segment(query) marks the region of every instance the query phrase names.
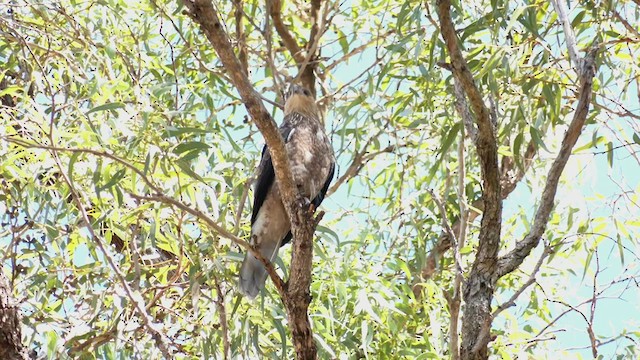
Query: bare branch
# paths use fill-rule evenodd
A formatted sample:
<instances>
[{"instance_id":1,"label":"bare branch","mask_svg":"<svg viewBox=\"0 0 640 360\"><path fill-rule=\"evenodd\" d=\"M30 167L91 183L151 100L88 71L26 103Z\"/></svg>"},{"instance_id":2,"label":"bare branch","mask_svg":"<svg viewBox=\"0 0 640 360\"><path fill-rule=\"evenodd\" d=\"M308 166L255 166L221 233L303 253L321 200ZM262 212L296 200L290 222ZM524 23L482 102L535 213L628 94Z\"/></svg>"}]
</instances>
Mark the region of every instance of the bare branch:
<instances>
[{"instance_id":1,"label":"bare branch","mask_svg":"<svg viewBox=\"0 0 640 360\"><path fill-rule=\"evenodd\" d=\"M318 47L321 36L324 32L324 17L320 16L320 9L322 5L322 0L311 0L311 6L310 13L312 21L312 25L308 42L306 48L306 55L303 61L298 63L298 74L296 78L300 79L303 85L309 89L310 89L314 96L316 95L315 84L315 71L317 67L316 59L315 59L318 49ZM325 8L325 15L326 13L326 6Z\"/></svg>"},{"instance_id":2,"label":"bare branch","mask_svg":"<svg viewBox=\"0 0 640 360\"><path fill-rule=\"evenodd\" d=\"M527 146L522 167L515 166L513 158L504 156L502 159L501 196L503 200L507 198L522 179L532 164L537 150L535 144L532 140ZM427 279L434 275L437 269L437 261L451 246L451 239L444 230L437 243L427 256L425 264L420 273L420 277ZM452 228L456 233L460 231L460 227L464 224L473 223L481 213L476 210L482 211L484 207L482 197L473 202L465 214L453 223ZM414 286L414 294L418 297L421 291L420 282Z\"/></svg>"},{"instance_id":3,"label":"bare branch","mask_svg":"<svg viewBox=\"0 0 640 360\"><path fill-rule=\"evenodd\" d=\"M429 193L439 209L441 217L442 225L452 241L454 250L454 258L456 269L456 274L463 274L464 272L462 268L461 263L460 255L458 251L458 242L457 237L449 225L446 215L447 213L443 203L439 196L437 196L431 189L427 189Z\"/></svg>"},{"instance_id":4,"label":"bare branch","mask_svg":"<svg viewBox=\"0 0 640 360\"><path fill-rule=\"evenodd\" d=\"M563 27L565 38L566 44L568 51L571 62L572 61L576 71L578 74L582 74L582 60L579 56L574 33L569 20L566 6L564 0L552 0L551 2L554 8Z\"/></svg>"},{"instance_id":5,"label":"bare branch","mask_svg":"<svg viewBox=\"0 0 640 360\"><path fill-rule=\"evenodd\" d=\"M457 263L461 264L460 253L466 241L466 236L468 212L466 204L467 202L465 191L466 168L465 163L465 135L463 126L461 133L458 149L458 180L457 193L460 212L461 216L459 220L460 224L459 229L457 247L454 241L454 258ZM460 357L458 324L459 324L461 297L461 287L463 280L462 266L458 264L458 270L455 275L454 280L451 299L448 299L450 312L449 339L451 356L452 360L458 360ZM451 234L449 238L453 239L455 234ZM459 106L458 111L462 110Z\"/></svg>"},{"instance_id":6,"label":"bare branch","mask_svg":"<svg viewBox=\"0 0 640 360\"><path fill-rule=\"evenodd\" d=\"M238 58L246 75L248 73L248 58L246 46L246 37L244 31L243 19L244 12L242 8L242 0L233 0L234 12L236 35L237 39L236 40L238 48Z\"/></svg>"},{"instance_id":7,"label":"bare branch","mask_svg":"<svg viewBox=\"0 0 640 360\"><path fill-rule=\"evenodd\" d=\"M493 127L490 120L489 109L485 106L482 94L476 85L472 75L458 46L458 38L451 19L450 10L450 0L439 0L438 4L441 33L447 47L448 53L451 59L452 71L454 75L460 82L470 102L470 104L475 116L475 120L478 125L480 137L487 138L483 141L493 141L495 144L495 137Z\"/></svg>"},{"instance_id":8,"label":"bare branch","mask_svg":"<svg viewBox=\"0 0 640 360\"><path fill-rule=\"evenodd\" d=\"M264 28L263 32L266 44L266 61L272 73L274 84L276 86L278 94L282 94L285 90L284 86L281 82L281 76L278 70L275 65L273 53L273 43L272 28L270 19L270 16L266 16L265 21ZM269 12L272 5L270 0L267 0L265 4L267 13ZM284 106L278 106L282 109Z\"/></svg>"},{"instance_id":9,"label":"bare branch","mask_svg":"<svg viewBox=\"0 0 640 360\"><path fill-rule=\"evenodd\" d=\"M637 37L640 38L640 32L633 27L627 20L622 17L620 13L613 8L612 10L611 10L614 16L622 23L626 30L633 34Z\"/></svg>"},{"instance_id":10,"label":"bare branch","mask_svg":"<svg viewBox=\"0 0 640 360\"><path fill-rule=\"evenodd\" d=\"M466 98L463 87L458 79L454 77L454 83L455 107L458 113L462 120L465 129L471 140L475 143L477 139L477 133L478 131L474 124L473 119Z\"/></svg>"},{"instance_id":11,"label":"bare branch","mask_svg":"<svg viewBox=\"0 0 640 360\"><path fill-rule=\"evenodd\" d=\"M240 225L241 219L250 188L254 178L249 178L243 185L243 190L236 210L234 230L233 232L237 235L240 229Z\"/></svg>"},{"instance_id":12,"label":"bare branch","mask_svg":"<svg viewBox=\"0 0 640 360\"><path fill-rule=\"evenodd\" d=\"M289 165L283 141L278 131L277 126L262 102L260 97L245 74L239 61L233 52L231 43L223 27L219 17L211 2L206 0L184 0L184 4L190 10L189 14L201 28L209 40L231 78L241 97L249 114L264 137L271 155L277 181L285 206L290 217L291 205L297 200L298 196Z\"/></svg>"}]
</instances>

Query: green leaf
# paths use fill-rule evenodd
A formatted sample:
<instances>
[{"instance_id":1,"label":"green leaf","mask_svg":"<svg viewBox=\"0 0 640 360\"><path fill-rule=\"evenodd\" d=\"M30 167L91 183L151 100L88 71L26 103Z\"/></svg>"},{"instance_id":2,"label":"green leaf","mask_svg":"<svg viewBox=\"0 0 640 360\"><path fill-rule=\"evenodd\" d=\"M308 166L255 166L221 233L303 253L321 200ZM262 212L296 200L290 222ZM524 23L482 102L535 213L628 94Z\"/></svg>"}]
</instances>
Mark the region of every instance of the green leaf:
<instances>
[{"instance_id":1,"label":"green leaf","mask_svg":"<svg viewBox=\"0 0 640 360\"><path fill-rule=\"evenodd\" d=\"M121 102L111 102L113 103L108 103L94 107L87 112L86 115L88 115L95 112L103 111L120 109L125 107L125 104Z\"/></svg>"},{"instance_id":2,"label":"green leaf","mask_svg":"<svg viewBox=\"0 0 640 360\"><path fill-rule=\"evenodd\" d=\"M582 24L582 21L584 17L586 14L586 10L581 10L574 18L571 23L572 28L576 29L578 26Z\"/></svg>"},{"instance_id":3,"label":"green leaf","mask_svg":"<svg viewBox=\"0 0 640 360\"><path fill-rule=\"evenodd\" d=\"M338 42L341 48L343 54L346 55L349 51L349 44L346 36L343 31L339 30L341 29L336 28L335 30L338 40Z\"/></svg>"},{"instance_id":4,"label":"green leaf","mask_svg":"<svg viewBox=\"0 0 640 360\"><path fill-rule=\"evenodd\" d=\"M205 184L207 184L203 178L192 170L189 163L181 159L180 159L175 162L182 171L187 175Z\"/></svg>"},{"instance_id":5,"label":"green leaf","mask_svg":"<svg viewBox=\"0 0 640 360\"><path fill-rule=\"evenodd\" d=\"M438 152L438 153L442 154L446 153L449 148L452 144L458 134L460 130L461 125L461 121L456 123L452 127L447 133L446 137L441 146Z\"/></svg>"},{"instance_id":6,"label":"green leaf","mask_svg":"<svg viewBox=\"0 0 640 360\"><path fill-rule=\"evenodd\" d=\"M126 170L124 169L120 169L113 175L107 183L102 186L97 187L95 191L100 192L110 188L120 181L124 176L126 174Z\"/></svg>"},{"instance_id":7,"label":"green leaf","mask_svg":"<svg viewBox=\"0 0 640 360\"><path fill-rule=\"evenodd\" d=\"M514 142L513 149L515 161L518 166L521 166L522 162L520 152L521 154L521 149L523 140L525 135L521 132L520 131L514 140Z\"/></svg>"},{"instance_id":8,"label":"green leaf","mask_svg":"<svg viewBox=\"0 0 640 360\"><path fill-rule=\"evenodd\" d=\"M613 167L613 159L614 151L612 142L608 142L607 145L607 157L608 163L610 167Z\"/></svg>"},{"instance_id":9,"label":"green leaf","mask_svg":"<svg viewBox=\"0 0 640 360\"><path fill-rule=\"evenodd\" d=\"M596 147L607 139L603 136L599 136L596 138L592 138L591 142L589 142L586 144L580 147L576 148L573 152L575 153L579 153L582 151Z\"/></svg>"},{"instance_id":10,"label":"green leaf","mask_svg":"<svg viewBox=\"0 0 640 360\"><path fill-rule=\"evenodd\" d=\"M72 184L74 180L73 171L74 166L80 154L79 152L75 152L71 154L69 162L67 174L69 178L70 182L72 182Z\"/></svg>"},{"instance_id":11,"label":"green leaf","mask_svg":"<svg viewBox=\"0 0 640 360\"><path fill-rule=\"evenodd\" d=\"M167 126L165 129L166 136L164 137L175 137L186 134L202 134L211 133L212 131L207 130L199 128L191 127L179 127Z\"/></svg>"},{"instance_id":12,"label":"green leaf","mask_svg":"<svg viewBox=\"0 0 640 360\"><path fill-rule=\"evenodd\" d=\"M340 245L340 239L338 234L334 231L327 227L320 225L319 224L316 228L318 232L328 235L329 236L325 236L325 238L333 240L338 248Z\"/></svg>"},{"instance_id":13,"label":"green leaf","mask_svg":"<svg viewBox=\"0 0 640 360\"><path fill-rule=\"evenodd\" d=\"M505 33L507 33L511 31L511 30L522 14L528 7L529 6L519 6L513 13L509 15L510 19L510 20L505 30Z\"/></svg>"},{"instance_id":14,"label":"green leaf","mask_svg":"<svg viewBox=\"0 0 640 360\"><path fill-rule=\"evenodd\" d=\"M18 86L12 85L0 90L0 97L7 95L11 96L16 95L20 92L21 92L22 88Z\"/></svg>"},{"instance_id":15,"label":"green leaf","mask_svg":"<svg viewBox=\"0 0 640 360\"><path fill-rule=\"evenodd\" d=\"M188 151L192 151L201 152L207 150L212 147L207 144L201 142L195 141L189 141L191 142L186 142L178 144L172 151L176 154L181 154Z\"/></svg>"},{"instance_id":16,"label":"green leaf","mask_svg":"<svg viewBox=\"0 0 640 360\"><path fill-rule=\"evenodd\" d=\"M242 149L237 144L233 137L231 135L226 128L227 127L222 127L222 129L234 150L234 151L238 152L242 152Z\"/></svg>"},{"instance_id":17,"label":"green leaf","mask_svg":"<svg viewBox=\"0 0 640 360\"><path fill-rule=\"evenodd\" d=\"M540 148L540 147L549 152L549 150L544 143L542 139L541 134L539 130L532 126L531 128L530 126L530 134L535 144Z\"/></svg>"}]
</instances>

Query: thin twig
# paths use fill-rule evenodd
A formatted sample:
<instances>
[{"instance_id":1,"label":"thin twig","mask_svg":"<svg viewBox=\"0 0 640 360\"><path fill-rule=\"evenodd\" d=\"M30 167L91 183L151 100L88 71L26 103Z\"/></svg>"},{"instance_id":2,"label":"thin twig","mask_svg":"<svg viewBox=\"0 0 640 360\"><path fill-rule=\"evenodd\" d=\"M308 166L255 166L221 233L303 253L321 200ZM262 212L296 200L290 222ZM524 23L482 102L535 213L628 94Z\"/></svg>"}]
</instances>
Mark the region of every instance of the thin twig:
<instances>
[{"instance_id":1,"label":"thin twig","mask_svg":"<svg viewBox=\"0 0 640 360\"><path fill-rule=\"evenodd\" d=\"M325 67L323 70L326 73L332 71L335 67L344 62L348 60L352 57L356 55L361 53L369 48L373 44L377 42L381 39L383 39L392 34L396 32L393 28L384 33L371 39L367 42L353 49L346 54L341 57Z\"/></svg>"},{"instance_id":2,"label":"thin twig","mask_svg":"<svg viewBox=\"0 0 640 360\"><path fill-rule=\"evenodd\" d=\"M454 232L449 225L447 218L447 213L443 203L439 196L435 194L435 192L431 189L427 190L436 204L440 212L442 224L443 227L451 239L452 239L454 252L454 258L456 270L456 273L463 274L464 270L462 268L460 256L457 245L458 243L457 237Z\"/></svg>"},{"instance_id":3,"label":"thin twig","mask_svg":"<svg viewBox=\"0 0 640 360\"><path fill-rule=\"evenodd\" d=\"M240 198L236 211L234 231L233 232L237 235L240 229L240 220L243 214L244 207L248 196L249 190L253 182L253 178L249 178L244 184L243 187L243 191Z\"/></svg>"},{"instance_id":4,"label":"thin twig","mask_svg":"<svg viewBox=\"0 0 640 360\"><path fill-rule=\"evenodd\" d=\"M59 170L70 191L72 197L83 220L85 227L100 250L105 258L107 262L116 275L127 296L134 306L141 319L144 326L151 335L163 355L167 359L172 358L172 354L169 348L169 340L158 324L155 324L147 312L146 307L143 303L143 298L137 293L133 291L127 281L125 276L121 271L101 239L95 232L91 226L91 222L80 196L62 165L58 153L57 149L53 148L50 151ZM53 145L54 141L52 132L48 134ZM55 108L52 104L52 120L55 112Z\"/></svg>"},{"instance_id":5,"label":"thin twig","mask_svg":"<svg viewBox=\"0 0 640 360\"><path fill-rule=\"evenodd\" d=\"M225 306L225 297L223 292L222 292L220 283L217 277L214 275L214 283L216 290L217 294L217 298L215 301L221 326L223 343L223 356L225 360L229 358L230 347L228 327L228 324Z\"/></svg>"},{"instance_id":6,"label":"thin twig","mask_svg":"<svg viewBox=\"0 0 640 360\"><path fill-rule=\"evenodd\" d=\"M536 276L540 269L545 259L552 253L552 249L550 246L546 246L537 262L528 279L507 301L500 305L493 311L492 316L494 319L503 311L515 305L515 302L520 295L531 285L536 282Z\"/></svg>"},{"instance_id":7,"label":"thin twig","mask_svg":"<svg viewBox=\"0 0 640 360\"><path fill-rule=\"evenodd\" d=\"M233 0L234 13L236 34L236 41L238 48L238 58L246 74L248 75L248 58L246 46L246 39L244 31L244 27L243 23L244 13L242 6L242 0Z\"/></svg>"}]
</instances>

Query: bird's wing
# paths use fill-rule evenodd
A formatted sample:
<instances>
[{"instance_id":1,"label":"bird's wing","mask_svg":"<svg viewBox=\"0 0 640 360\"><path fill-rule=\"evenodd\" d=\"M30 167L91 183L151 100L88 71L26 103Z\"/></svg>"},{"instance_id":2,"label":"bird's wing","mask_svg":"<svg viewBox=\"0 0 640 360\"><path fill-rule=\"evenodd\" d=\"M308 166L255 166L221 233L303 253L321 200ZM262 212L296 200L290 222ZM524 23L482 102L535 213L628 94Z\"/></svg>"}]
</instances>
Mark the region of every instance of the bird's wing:
<instances>
[{"instance_id":1,"label":"bird's wing","mask_svg":"<svg viewBox=\"0 0 640 360\"><path fill-rule=\"evenodd\" d=\"M316 196L311 202L316 210L324 199L328 190L329 186L333 179L335 171L335 162L332 162L328 175L323 186L320 191ZM285 245L285 244L289 243L292 238L292 234L290 230L283 240L281 246Z\"/></svg>"},{"instance_id":2,"label":"bird's wing","mask_svg":"<svg viewBox=\"0 0 640 360\"><path fill-rule=\"evenodd\" d=\"M324 199L324 197L325 197L331 182L334 176L335 170L335 163L336 162L332 163L330 168L329 173L322 188L318 194L313 200L312 203L317 210L318 207Z\"/></svg>"},{"instance_id":3,"label":"bird's wing","mask_svg":"<svg viewBox=\"0 0 640 360\"><path fill-rule=\"evenodd\" d=\"M262 152L262 157L258 169L258 176L255 184L254 195L254 200L252 212L251 223L253 226L259 211L263 204L275 179L275 174L270 153L265 143ZM286 143L293 128L290 123L285 121L279 128L281 136Z\"/></svg>"}]
</instances>

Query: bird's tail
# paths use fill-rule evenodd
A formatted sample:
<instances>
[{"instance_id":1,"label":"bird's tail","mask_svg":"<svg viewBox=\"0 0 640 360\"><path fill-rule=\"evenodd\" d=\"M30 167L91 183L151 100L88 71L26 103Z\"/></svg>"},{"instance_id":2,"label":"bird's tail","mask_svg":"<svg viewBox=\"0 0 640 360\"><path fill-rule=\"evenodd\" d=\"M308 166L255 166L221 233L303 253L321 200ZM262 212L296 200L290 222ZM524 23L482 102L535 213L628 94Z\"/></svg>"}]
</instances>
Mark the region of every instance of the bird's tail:
<instances>
[{"instance_id":1,"label":"bird's tail","mask_svg":"<svg viewBox=\"0 0 640 360\"><path fill-rule=\"evenodd\" d=\"M239 276L239 291L251 299L255 298L264 286L268 274L262 262L249 252L248 251L241 266ZM277 252L278 243L273 244L263 243L258 249L263 257L272 262Z\"/></svg>"}]
</instances>

